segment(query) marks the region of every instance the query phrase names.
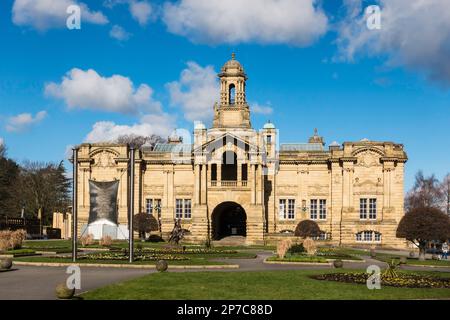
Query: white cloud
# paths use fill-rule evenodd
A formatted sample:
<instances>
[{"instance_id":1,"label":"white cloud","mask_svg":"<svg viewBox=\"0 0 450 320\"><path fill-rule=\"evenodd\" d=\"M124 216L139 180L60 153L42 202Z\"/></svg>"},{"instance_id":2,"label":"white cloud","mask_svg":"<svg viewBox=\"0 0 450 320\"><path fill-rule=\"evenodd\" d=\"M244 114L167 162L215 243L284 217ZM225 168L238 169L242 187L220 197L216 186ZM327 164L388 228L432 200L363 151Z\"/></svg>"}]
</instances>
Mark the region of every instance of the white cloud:
<instances>
[{"instance_id":1,"label":"white cloud","mask_svg":"<svg viewBox=\"0 0 450 320\"><path fill-rule=\"evenodd\" d=\"M136 89L129 78L119 75L114 75L110 77L102 77L94 70L90 69L86 71L80 69L74 68L67 73L62 79L61 83L50 83L45 86L45 91L46 95L63 99L70 110L75 108L86 109L91 109L105 111L125 113L150 112L159 112L161 109L161 103L152 98L153 93L153 89L146 84L142 84Z\"/></svg>"},{"instance_id":2,"label":"white cloud","mask_svg":"<svg viewBox=\"0 0 450 320\"><path fill-rule=\"evenodd\" d=\"M102 121L94 124L91 132L85 137L85 142L95 143L96 142L110 142L114 141L119 137L123 135L131 135L148 136L155 134L162 136L168 136L172 130L176 127L174 117L167 114L149 115L151 114L141 117L141 122L133 125L120 125L110 121Z\"/></svg>"},{"instance_id":3,"label":"white cloud","mask_svg":"<svg viewBox=\"0 0 450 320\"><path fill-rule=\"evenodd\" d=\"M268 115L273 113L273 111L272 107L268 106L261 105L257 103L255 103L251 105L251 111L256 114Z\"/></svg>"},{"instance_id":4,"label":"white cloud","mask_svg":"<svg viewBox=\"0 0 450 320\"><path fill-rule=\"evenodd\" d=\"M382 9L381 16L381 30L369 30L366 26L366 20L361 11L361 0L352 1L346 0L348 12L347 18L338 27L339 36L337 42L339 49L339 58L348 61L352 61L359 55L387 57L387 63L392 66L402 66L410 70L422 72L431 80L450 85L450 35L450 13L448 0L411 0L407 2L403 0L379 0Z\"/></svg>"},{"instance_id":5,"label":"white cloud","mask_svg":"<svg viewBox=\"0 0 450 320\"><path fill-rule=\"evenodd\" d=\"M154 10L150 3L147 1L136 1L132 0L129 6L130 12L133 18L142 26L146 25L149 21L153 18Z\"/></svg>"},{"instance_id":6,"label":"white cloud","mask_svg":"<svg viewBox=\"0 0 450 320\"><path fill-rule=\"evenodd\" d=\"M226 0L182 0L176 3L166 2L163 8L163 20L166 24L170 32L187 37L193 42L213 44L228 43L232 44L253 42L265 44L288 44L296 46L308 46L327 31L328 20L325 14L317 5L318 0Z\"/></svg>"},{"instance_id":7,"label":"white cloud","mask_svg":"<svg viewBox=\"0 0 450 320\"><path fill-rule=\"evenodd\" d=\"M218 100L219 94L219 85L217 77L217 74L212 66L201 67L201 66L194 62L187 62L187 68L182 71L179 80L166 84L170 94L171 105L173 105L181 107L185 114L185 118L192 121L201 120L210 120L213 115L213 105Z\"/></svg>"},{"instance_id":8,"label":"white cloud","mask_svg":"<svg viewBox=\"0 0 450 320\"><path fill-rule=\"evenodd\" d=\"M15 0L12 9L12 19L13 23L19 26L29 26L40 31L44 31L51 28L66 28L66 20L69 15L66 12L69 5L79 5L81 9L81 23L88 23L104 25L108 23L108 18L99 11L93 11L85 4L76 0Z\"/></svg>"},{"instance_id":9,"label":"white cloud","mask_svg":"<svg viewBox=\"0 0 450 320\"><path fill-rule=\"evenodd\" d=\"M124 28L118 25L114 25L110 31L109 33L110 37L111 37L119 41L124 41L128 40L131 36L132 34L127 32Z\"/></svg>"},{"instance_id":10,"label":"white cloud","mask_svg":"<svg viewBox=\"0 0 450 320\"><path fill-rule=\"evenodd\" d=\"M30 113L23 113L9 118L6 125L6 130L9 132L19 132L23 131L27 129L31 126L39 123L46 118L48 112L44 111L40 111L34 116Z\"/></svg>"}]
</instances>

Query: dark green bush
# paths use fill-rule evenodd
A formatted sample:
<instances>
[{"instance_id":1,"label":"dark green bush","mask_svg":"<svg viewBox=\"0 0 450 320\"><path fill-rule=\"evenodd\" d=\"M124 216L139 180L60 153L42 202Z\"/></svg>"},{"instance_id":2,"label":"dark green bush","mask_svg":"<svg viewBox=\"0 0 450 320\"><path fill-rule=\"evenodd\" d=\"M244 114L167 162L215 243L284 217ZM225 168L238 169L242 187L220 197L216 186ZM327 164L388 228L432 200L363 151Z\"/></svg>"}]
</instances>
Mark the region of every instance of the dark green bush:
<instances>
[{"instance_id":1,"label":"dark green bush","mask_svg":"<svg viewBox=\"0 0 450 320\"><path fill-rule=\"evenodd\" d=\"M288 253L292 254L296 254L303 253L306 251L302 244L294 244L289 248Z\"/></svg>"}]
</instances>

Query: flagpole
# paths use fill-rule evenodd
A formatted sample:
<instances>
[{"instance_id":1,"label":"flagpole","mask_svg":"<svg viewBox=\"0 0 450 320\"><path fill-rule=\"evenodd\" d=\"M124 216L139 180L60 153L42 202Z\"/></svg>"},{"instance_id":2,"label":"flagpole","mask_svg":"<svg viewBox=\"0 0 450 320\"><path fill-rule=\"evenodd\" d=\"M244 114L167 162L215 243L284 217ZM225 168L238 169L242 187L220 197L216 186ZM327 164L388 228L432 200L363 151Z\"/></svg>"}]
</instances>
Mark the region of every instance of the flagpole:
<instances>
[{"instance_id":1,"label":"flagpole","mask_svg":"<svg viewBox=\"0 0 450 320\"><path fill-rule=\"evenodd\" d=\"M132 263L134 259L134 248L133 227L134 205L135 173L135 148L133 144L130 147L130 182L129 215L129 263Z\"/></svg>"},{"instance_id":2,"label":"flagpole","mask_svg":"<svg viewBox=\"0 0 450 320\"><path fill-rule=\"evenodd\" d=\"M77 222L78 224L77 217L77 205L78 201L77 197L78 185L77 181L78 163L78 149L73 147L73 185L72 190L73 194L72 199L72 261L76 263L77 255Z\"/></svg>"}]
</instances>

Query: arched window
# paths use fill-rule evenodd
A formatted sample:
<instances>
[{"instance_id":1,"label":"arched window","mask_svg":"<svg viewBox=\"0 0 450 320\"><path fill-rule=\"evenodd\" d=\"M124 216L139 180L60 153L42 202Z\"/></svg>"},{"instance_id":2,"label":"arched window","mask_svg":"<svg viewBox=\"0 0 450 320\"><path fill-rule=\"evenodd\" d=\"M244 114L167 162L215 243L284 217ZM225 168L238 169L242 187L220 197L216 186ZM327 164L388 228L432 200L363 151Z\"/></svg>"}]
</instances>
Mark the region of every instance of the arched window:
<instances>
[{"instance_id":1,"label":"arched window","mask_svg":"<svg viewBox=\"0 0 450 320\"><path fill-rule=\"evenodd\" d=\"M232 151L227 151L223 153L222 159L221 176L221 180L224 181L237 181L237 154Z\"/></svg>"},{"instance_id":2,"label":"arched window","mask_svg":"<svg viewBox=\"0 0 450 320\"><path fill-rule=\"evenodd\" d=\"M229 104L235 104L235 86L234 84L230 84L229 89Z\"/></svg>"},{"instance_id":3,"label":"arched window","mask_svg":"<svg viewBox=\"0 0 450 320\"><path fill-rule=\"evenodd\" d=\"M380 233L376 231L366 230L364 231L358 232L356 235L356 241L359 242L381 242L381 233Z\"/></svg>"}]
</instances>

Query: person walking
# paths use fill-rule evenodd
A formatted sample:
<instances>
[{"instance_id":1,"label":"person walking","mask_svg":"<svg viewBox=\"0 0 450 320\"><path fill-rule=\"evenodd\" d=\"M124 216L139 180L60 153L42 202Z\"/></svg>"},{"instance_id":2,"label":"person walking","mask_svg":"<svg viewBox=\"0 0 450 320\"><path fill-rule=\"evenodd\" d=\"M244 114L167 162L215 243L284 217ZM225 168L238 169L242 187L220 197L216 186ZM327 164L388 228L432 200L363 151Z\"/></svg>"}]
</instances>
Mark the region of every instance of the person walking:
<instances>
[{"instance_id":1,"label":"person walking","mask_svg":"<svg viewBox=\"0 0 450 320\"><path fill-rule=\"evenodd\" d=\"M449 247L447 242L444 242L442 245L442 258L447 260L448 258L448 253Z\"/></svg>"}]
</instances>

